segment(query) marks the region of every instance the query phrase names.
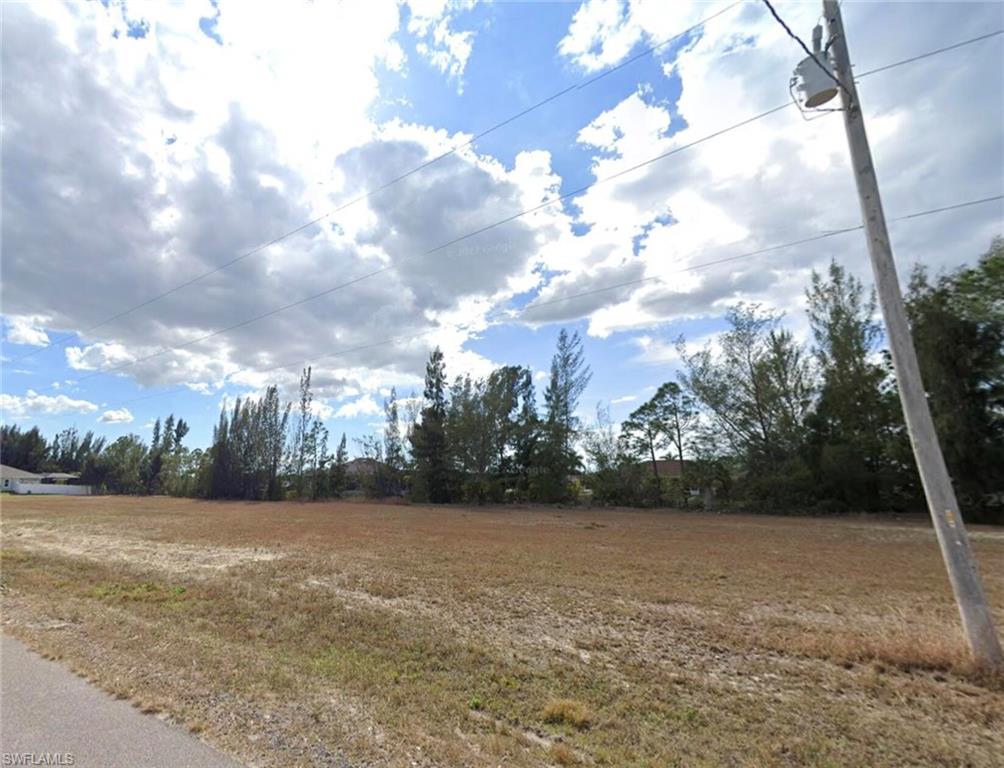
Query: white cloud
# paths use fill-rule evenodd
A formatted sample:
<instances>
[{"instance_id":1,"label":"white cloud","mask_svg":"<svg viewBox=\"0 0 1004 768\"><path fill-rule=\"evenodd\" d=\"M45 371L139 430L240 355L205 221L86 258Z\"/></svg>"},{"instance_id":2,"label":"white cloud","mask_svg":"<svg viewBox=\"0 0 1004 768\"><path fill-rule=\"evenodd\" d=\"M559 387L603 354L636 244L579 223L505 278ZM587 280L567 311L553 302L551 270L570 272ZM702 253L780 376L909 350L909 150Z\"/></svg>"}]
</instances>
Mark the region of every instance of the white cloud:
<instances>
[{"instance_id":1,"label":"white cloud","mask_svg":"<svg viewBox=\"0 0 1004 768\"><path fill-rule=\"evenodd\" d=\"M98 407L92 402L85 400L71 398L65 395L50 396L41 394L29 389L24 397L0 392L0 408L5 418L19 418L38 415L58 415L66 413L87 413L96 411Z\"/></svg>"},{"instance_id":2,"label":"white cloud","mask_svg":"<svg viewBox=\"0 0 1004 768\"><path fill-rule=\"evenodd\" d=\"M648 332L676 319L720 316L727 305L740 300L761 301L796 316L809 272L835 257L868 282L871 276L860 234L685 272L706 262L858 223L860 215L839 114L805 123L793 107L594 187L577 198L579 224L589 228L549 266L563 271L541 292L541 301L643 278L641 283L541 308L527 320L557 322L589 317L589 334L604 337L619 331L646 331L637 341L647 362L671 363L676 350ZM860 86L889 216L989 195L1000 190L1000 167L1004 164L1002 70L994 65L1000 49L973 46L954 69L932 59L863 80ZM656 100L644 86L601 113L578 133L579 144L594 150L593 173L600 180L646 159L670 152L786 101L785 85L801 54L760 4L743 4L707 24L664 64L665 77L681 81L681 94L674 106ZM558 51L587 72L622 62L636 44L656 44L717 9L700 4L631 2L626 5L589 0L580 7ZM964 18L945 6L927 3L910 14L910 35L889 35L899 24L897 7L886 4L845 4L844 11L859 71L970 36L999 16L998 4L971 4ZM973 260L1000 230L1001 207L990 205L892 227L894 244L903 267L919 259L937 268ZM809 33L819 14L816 6L789 3L784 9L790 25ZM993 87L973 81L970 73L992 71ZM684 128L666 137L665 126Z\"/></svg>"},{"instance_id":3,"label":"white cloud","mask_svg":"<svg viewBox=\"0 0 1004 768\"><path fill-rule=\"evenodd\" d=\"M681 362L675 343L663 339L655 338L649 335L638 335L633 340L634 344L639 348L639 353L635 359L639 362L652 365L675 365Z\"/></svg>"},{"instance_id":4,"label":"white cloud","mask_svg":"<svg viewBox=\"0 0 1004 768\"><path fill-rule=\"evenodd\" d=\"M35 346L47 346L49 342L49 337L41 325L47 318L34 316L7 317L8 325L6 335L7 343Z\"/></svg>"},{"instance_id":5,"label":"white cloud","mask_svg":"<svg viewBox=\"0 0 1004 768\"><path fill-rule=\"evenodd\" d=\"M131 423L134 419L133 414L126 408L107 410L99 417L98 421L105 423Z\"/></svg>"},{"instance_id":6,"label":"white cloud","mask_svg":"<svg viewBox=\"0 0 1004 768\"><path fill-rule=\"evenodd\" d=\"M709 15L718 9L703 3L666 2L658 3L635 0L625 4L617 0L587 0L577 10L566 35L559 44L559 51L589 73L620 62L627 56L636 44L647 38L662 42L681 32L704 16Z\"/></svg>"},{"instance_id":7,"label":"white cloud","mask_svg":"<svg viewBox=\"0 0 1004 768\"><path fill-rule=\"evenodd\" d=\"M473 0L464 0L460 2L449 2L445 0L411 0L408 4L411 15L408 24L408 31L420 38L416 45L417 52L443 73L457 82L459 92L463 90L463 74L472 51L475 33L469 30L460 32L452 27L458 14L474 6Z\"/></svg>"},{"instance_id":8,"label":"white cloud","mask_svg":"<svg viewBox=\"0 0 1004 768\"><path fill-rule=\"evenodd\" d=\"M67 347L65 351L66 362L71 369L87 371L101 369L105 369L129 362L137 356L124 345L116 343L99 343L83 347Z\"/></svg>"},{"instance_id":9,"label":"white cloud","mask_svg":"<svg viewBox=\"0 0 1004 768\"><path fill-rule=\"evenodd\" d=\"M613 405L622 404L636 401L638 398L634 395L627 395L614 398L610 400L610 404Z\"/></svg>"},{"instance_id":10,"label":"white cloud","mask_svg":"<svg viewBox=\"0 0 1004 768\"><path fill-rule=\"evenodd\" d=\"M368 394L355 400L340 406L335 413L335 418L354 418L366 415L371 416L381 414L383 410L373 397Z\"/></svg>"},{"instance_id":11,"label":"white cloud","mask_svg":"<svg viewBox=\"0 0 1004 768\"><path fill-rule=\"evenodd\" d=\"M635 362L669 368L679 366L683 363L676 340L647 334L642 334L632 338L632 343L638 348L639 352L634 358ZM710 347L713 353L717 353L721 349L719 335L715 333L707 333L696 337L683 339L683 350L685 355L690 356L706 347Z\"/></svg>"},{"instance_id":12,"label":"white cloud","mask_svg":"<svg viewBox=\"0 0 1004 768\"><path fill-rule=\"evenodd\" d=\"M313 416L323 421L325 421L331 418L335 409L323 400L315 399L311 403L310 412Z\"/></svg>"},{"instance_id":13,"label":"white cloud","mask_svg":"<svg viewBox=\"0 0 1004 768\"><path fill-rule=\"evenodd\" d=\"M19 6L4 17L7 66L5 163L19 184L4 186L5 210L26 212L5 217L5 248L39 256L4 264L4 307L52 310L50 326L81 329L141 298L156 295L332 208L471 137L419 125L371 122L368 111L379 93L372 62L394 48L400 22L398 8L387 4L361 15L342 6L311 4L260 14L224 0L219 7L218 29L225 47L198 32L198 14L208 8L142 6L152 32L143 40L114 39L112 31L123 26L120 6ZM227 383L258 388L276 382L288 393L298 364L314 362L318 397L330 398L376 385L413 386L436 342L453 355L452 372L485 369L492 362L461 349L495 304L539 282L534 270L555 233L542 232L554 214L517 222L423 256L429 249L526 207L559 183L546 152L520 152L512 169L467 147L363 202L208 278L85 334L81 344L66 349L67 365L82 371L108 370L138 360L117 373L146 386L183 385L208 394ZM393 268L375 278L199 342L205 335L387 266ZM336 100L307 95L320 71L337 71L346 91ZM446 5L416 12L425 21L417 33L434 36L437 23L463 9ZM101 191L67 206L43 192L56 181L71 189ZM43 279L42 267L61 273L60 281ZM73 101L82 88L93 95L85 104ZM38 87L59 97L34 100ZM393 339L427 331L427 337Z\"/></svg>"},{"instance_id":14,"label":"white cloud","mask_svg":"<svg viewBox=\"0 0 1004 768\"><path fill-rule=\"evenodd\" d=\"M184 385L209 395L226 384L257 390L274 382L288 398L295 390L298 365L312 360L318 405L353 397L335 411L373 408L380 387L417 388L431 346L442 345L451 373L482 374L494 362L465 348L495 309L516 294L539 288L542 302L616 283L660 278L540 308L526 322L565 322L587 317L594 337L629 331L660 339L659 327L681 318L715 316L740 297L797 308L808 270L835 255L867 278L864 244L857 235L687 273L676 270L859 220L839 115L806 123L791 109L591 189L565 208L556 205L429 254L437 245L533 206L562 188L550 154L531 145L507 165L467 147L393 186L227 269L89 333L66 352L67 364L78 371L107 369L176 345L188 344L120 371L143 385ZM151 26L146 40L125 40L122 4L10 3L4 14L5 117L4 162L11 182L3 186L5 250L26 257L4 260L3 303L12 318L29 318L24 337L43 342L44 328L80 330L320 215L470 138L431 126L373 122L381 67L403 68L401 18L435 65L460 83L471 53L458 21L467 4L377 4L362 14L350 4L294 3L274 7L220 0L217 31L225 46L198 32L198 18L217 14L208 2L135 6ZM889 215L997 193L1004 159L998 40L960 52L962 67L935 58L862 81L861 88ZM577 148L591 154L591 170L599 179L785 101L787 78L800 53L758 4L745 4L709 23L683 46L663 48L663 77L681 80L677 103L659 101L645 82L595 114L577 133ZM579 9L558 51L577 69L592 71L621 62L635 46L659 42L726 4L632 2L623 7L591 0ZM862 68L967 37L998 19L999 5L969 4L965 15L928 3L910 13L909 34L889 35L902 11L889 4L846 4L845 15ZM987 206L892 228L901 263L922 258L937 267L972 259L1000 228L1000 207ZM197 343L199 337L385 267L378 277ZM819 9L792 3L785 10L798 29L810 30ZM318 73L338 72L338 99L317 97Z\"/></svg>"}]
</instances>

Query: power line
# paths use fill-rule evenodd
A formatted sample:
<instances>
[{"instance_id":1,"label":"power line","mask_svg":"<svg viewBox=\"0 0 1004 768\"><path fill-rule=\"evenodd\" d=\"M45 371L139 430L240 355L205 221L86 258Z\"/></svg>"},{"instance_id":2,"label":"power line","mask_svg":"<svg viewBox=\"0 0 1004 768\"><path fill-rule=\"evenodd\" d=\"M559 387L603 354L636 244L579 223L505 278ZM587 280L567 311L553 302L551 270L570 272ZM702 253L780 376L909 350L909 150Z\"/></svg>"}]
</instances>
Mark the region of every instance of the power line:
<instances>
[{"instance_id":1,"label":"power line","mask_svg":"<svg viewBox=\"0 0 1004 768\"><path fill-rule=\"evenodd\" d=\"M625 67L690 34L704 25L741 4L742 0L736 1L699 21L695 24L598 75L578 84L566 88L540 100L519 112L479 132L466 141L422 163L376 187L256 247L141 302L83 329L78 333L87 333L98 329L222 271L291 237L350 207L360 203L456 153L509 124L574 91L582 90L610 74ZM42 348L30 351L8 362L17 362L46 350L62 346L70 342L76 334L72 333Z\"/></svg>"},{"instance_id":2,"label":"power line","mask_svg":"<svg viewBox=\"0 0 1004 768\"><path fill-rule=\"evenodd\" d=\"M950 51L1003 34L1004 34L1004 29L1000 29L995 31L940 48L905 59L860 73L855 73L855 78L860 79L869 75L889 70L900 66L918 61L932 56Z\"/></svg>"},{"instance_id":3,"label":"power line","mask_svg":"<svg viewBox=\"0 0 1004 768\"><path fill-rule=\"evenodd\" d=\"M731 256L704 262L676 270L677 273L684 273L719 265L822 240L863 229L863 225L857 225L826 231L800 239L766 247ZM652 276L614 284L541 302L533 302L518 313L522 315L535 309L576 299L635 285L664 282L664 277ZM1002 200L1004 200L1004 194L1002 194L936 208L928 209L888 219L890 223L913 219Z\"/></svg>"},{"instance_id":4,"label":"power line","mask_svg":"<svg viewBox=\"0 0 1004 768\"><path fill-rule=\"evenodd\" d=\"M792 106L790 101L777 106L694 140L571 191L548 199L537 205L484 226L429 249L417 255L424 257L575 196L693 147L762 119ZM177 351L313 301L392 270L410 256L406 255L396 263L391 263L316 293L182 343L161 349L145 356L102 370L95 371L78 380L86 380L99 375L110 374L173 351ZM39 391L47 391L51 386Z\"/></svg>"},{"instance_id":5,"label":"power line","mask_svg":"<svg viewBox=\"0 0 1004 768\"><path fill-rule=\"evenodd\" d=\"M801 238L717 259L705 261L675 270L679 274L695 271L823 240L863 229L863 225L855 225L821 232ZM344 355L423 337L441 331L439 326L418 333L391 337L376 342L345 348L341 348L314 356L309 362L299 358L296 362L275 365L265 369L238 369L261 374L307 365L322 359ZM639 284L665 282L665 278L653 276L613 284L540 302L534 302L506 318L505 322L513 322L536 309ZM911 220L997 201L1004 200L1003 194L913 212L888 219L890 223ZM106 407L115 407L157 397L165 396L191 390L190 386L183 387L112 403Z\"/></svg>"},{"instance_id":6,"label":"power line","mask_svg":"<svg viewBox=\"0 0 1004 768\"><path fill-rule=\"evenodd\" d=\"M245 254L193 279L143 303L125 311L99 324L84 329L81 333L85 333L126 315L135 310L148 305L170 294L221 270L282 240L319 222L324 218L367 197L380 191L410 175L419 171L440 160L481 137L530 112L572 90L586 87L608 73L603 73L583 83L556 93L512 117L493 126L477 135L464 145L455 148L444 154L434 158L390 181L381 187L369 192L362 196L346 203L343 207L336 209L301 226ZM957 43L894 62L856 75L856 79L862 79L867 76L892 69L900 66L963 47L1002 34L1004 30L997 31L965 40ZM708 17L679 35L642 52L627 62L620 64L609 72L624 66L628 63L650 53L680 37L689 33L695 29L729 10L736 5L735 3ZM43 351L68 343L72 339L74 334L69 334L59 341L40 349L30 351L18 357L10 359L7 363L14 363ZM357 282L387 271L388 267L363 276L347 284L336 286L326 293L334 292ZM580 193L582 189L569 193L572 195ZM305 299L308 301L321 296L316 296ZM257 318L252 318L247 322L254 322ZM194 340L189 343L194 343L205 338Z\"/></svg>"},{"instance_id":7,"label":"power line","mask_svg":"<svg viewBox=\"0 0 1004 768\"><path fill-rule=\"evenodd\" d=\"M672 155L763 118L791 106L791 101L782 104L666 152L567 193L549 199L535 206L437 246L419 255L426 256L460 242L584 192L600 184L608 182ZM105 370L95 371L85 376L81 380L104 374L110 374L169 352L179 350L317 299L389 271L397 265L390 264L312 295L175 346L164 348L156 352ZM858 78L864 77L986 39L1000 33L995 32L902 60L862 73ZM50 386L40 391L45 391L54 388ZM436 160L425 163L423 167ZM728 8L718 13L724 13Z\"/></svg>"},{"instance_id":8,"label":"power line","mask_svg":"<svg viewBox=\"0 0 1004 768\"><path fill-rule=\"evenodd\" d=\"M794 33L787 24L777 12L769 0L762 0L762 1L776 21L781 25L790 38L796 41L803 50L828 77L836 83L838 87L846 91L848 90L839 79L833 74L829 68L819 61L815 53L809 49L799 36Z\"/></svg>"},{"instance_id":9,"label":"power line","mask_svg":"<svg viewBox=\"0 0 1004 768\"><path fill-rule=\"evenodd\" d=\"M576 87L581 88L592 84L623 68L628 66L636 61L649 55L695 30L717 17L722 15L743 3L745 0L739 0L703 19L685 31L663 41L637 54L593 77Z\"/></svg>"}]
</instances>

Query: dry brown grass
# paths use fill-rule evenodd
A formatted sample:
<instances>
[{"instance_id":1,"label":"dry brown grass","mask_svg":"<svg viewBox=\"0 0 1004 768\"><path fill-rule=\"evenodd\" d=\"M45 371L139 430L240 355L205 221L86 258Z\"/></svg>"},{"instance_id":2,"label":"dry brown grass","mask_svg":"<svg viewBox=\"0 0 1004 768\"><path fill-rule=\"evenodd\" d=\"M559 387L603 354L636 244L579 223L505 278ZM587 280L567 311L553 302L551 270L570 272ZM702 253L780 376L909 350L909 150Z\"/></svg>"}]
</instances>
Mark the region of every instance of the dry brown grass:
<instances>
[{"instance_id":1,"label":"dry brown grass","mask_svg":"<svg viewBox=\"0 0 1004 768\"><path fill-rule=\"evenodd\" d=\"M615 511L435 508L366 504L246 504L163 499L4 498L0 584L5 630L144 709L166 712L222 748L262 766L360 763L382 766L529 766L587 764L614 766L855 766L954 765L993 766L1004 752L1004 685L970 668L933 534L922 524L872 520L826 520ZM978 528L972 536L998 622L1004 625L1004 532Z\"/></svg>"},{"instance_id":2,"label":"dry brown grass","mask_svg":"<svg viewBox=\"0 0 1004 768\"><path fill-rule=\"evenodd\" d=\"M590 709L583 702L566 699L556 699L548 702L542 710L541 718L545 723L558 725L565 724L580 730L586 730L592 723L594 716Z\"/></svg>"},{"instance_id":3,"label":"dry brown grass","mask_svg":"<svg viewBox=\"0 0 1004 768\"><path fill-rule=\"evenodd\" d=\"M550 749L550 756L555 763L560 766L569 766L576 765L580 762L577 757L574 751L564 743L555 743Z\"/></svg>"}]
</instances>

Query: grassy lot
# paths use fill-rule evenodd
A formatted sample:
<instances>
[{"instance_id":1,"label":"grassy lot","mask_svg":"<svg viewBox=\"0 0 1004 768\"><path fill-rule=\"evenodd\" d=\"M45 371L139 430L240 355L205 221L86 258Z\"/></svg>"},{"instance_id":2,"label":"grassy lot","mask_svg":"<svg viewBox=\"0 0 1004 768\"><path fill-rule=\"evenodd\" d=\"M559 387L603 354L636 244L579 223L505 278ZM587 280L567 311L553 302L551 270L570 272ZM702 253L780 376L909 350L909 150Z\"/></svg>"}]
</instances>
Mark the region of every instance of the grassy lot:
<instances>
[{"instance_id":1,"label":"grassy lot","mask_svg":"<svg viewBox=\"0 0 1004 768\"><path fill-rule=\"evenodd\" d=\"M1004 684L969 669L933 533L921 524L860 519L822 520L628 511L440 508L362 504L251 504L162 499L4 497L1 600L5 630L146 710L166 712L222 748L256 765L489 766L599 765L612 766L999 766L1004 750ZM1004 626L1004 530L976 529L972 536L999 624Z\"/></svg>"}]
</instances>

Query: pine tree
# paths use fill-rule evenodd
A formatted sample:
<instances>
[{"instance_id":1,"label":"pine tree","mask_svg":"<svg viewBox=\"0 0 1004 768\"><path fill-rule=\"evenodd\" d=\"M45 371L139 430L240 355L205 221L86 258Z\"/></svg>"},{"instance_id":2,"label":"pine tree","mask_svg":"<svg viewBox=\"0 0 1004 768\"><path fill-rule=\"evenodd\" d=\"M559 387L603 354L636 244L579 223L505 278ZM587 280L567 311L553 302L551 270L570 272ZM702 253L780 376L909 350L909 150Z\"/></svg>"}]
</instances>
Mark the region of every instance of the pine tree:
<instances>
[{"instance_id":1,"label":"pine tree","mask_svg":"<svg viewBox=\"0 0 1004 768\"><path fill-rule=\"evenodd\" d=\"M335 494L340 495L345 492L347 483L347 468L348 459L346 434L343 432L342 436L337 448L332 467L331 476L331 489Z\"/></svg>"},{"instance_id":2,"label":"pine tree","mask_svg":"<svg viewBox=\"0 0 1004 768\"><path fill-rule=\"evenodd\" d=\"M302 372L299 385L299 406L297 416L297 421L293 438L293 449L292 453L295 462L293 473L297 479L297 492L299 497L303 498L306 488L305 468L306 464L311 414L312 397L311 386L311 367L307 366Z\"/></svg>"},{"instance_id":3,"label":"pine tree","mask_svg":"<svg viewBox=\"0 0 1004 768\"><path fill-rule=\"evenodd\" d=\"M882 366L871 358L881 337L880 327L876 321L876 299L874 291L866 295L863 284L833 260L825 277L813 271L806 294L808 315L814 339L813 353L821 376L821 385L815 409L808 421L810 429L810 454L821 495L839 501L852 508L875 509L881 504L882 479L888 465L886 447L897 425L896 404L889 388L884 386L887 376Z\"/></svg>"},{"instance_id":4,"label":"pine tree","mask_svg":"<svg viewBox=\"0 0 1004 768\"><path fill-rule=\"evenodd\" d=\"M421 413L421 421L414 427L412 441L416 467L416 495L434 503L446 503L451 500L450 485L450 472L445 427L447 408L445 368L443 353L438 347L431 354L426 369L424 396L425 405Z\"/></svg>"},{"instance_id":5,"label":"pine tree","mask_svg":"<svg viewBox=\"0 0 1004 768\"><path fill-rule=\"evenodd\" d=\"M574 444L580 425L576 412L580 398L591 379L592 373L585 360L581 339L577 331L570 335L563 328L559 334L556 351L552 359L550 378L545 394L546 413L539 455L542 473L538 487L538 498L543 501L557 501L567 498L569 491L567 480L568 475L576 470L580 463Z\"/></svg>"},{"instance_id":6,"label":"pine tree","mask_svg":"<svg viewBox=\"0 0 1004 768\"><path fill-rule=\"evenodd\" d=\"M389 396L384 402L384 407L386 423L384 430L384 455L386 464L395 472L400 472L404 467L404 449L401 434L396 389L392 386Z\"/></svg>"}]
</instances>

